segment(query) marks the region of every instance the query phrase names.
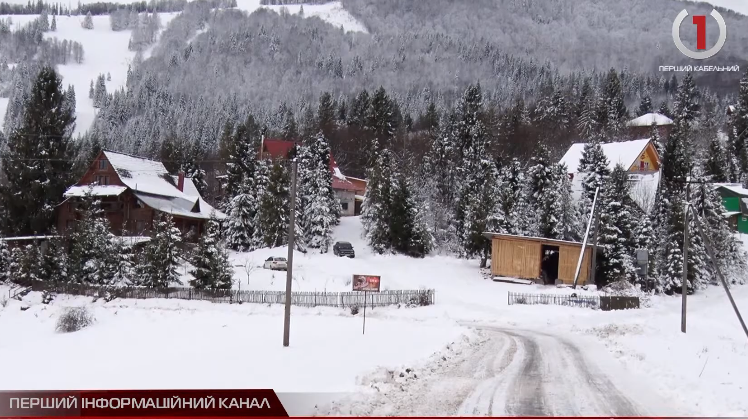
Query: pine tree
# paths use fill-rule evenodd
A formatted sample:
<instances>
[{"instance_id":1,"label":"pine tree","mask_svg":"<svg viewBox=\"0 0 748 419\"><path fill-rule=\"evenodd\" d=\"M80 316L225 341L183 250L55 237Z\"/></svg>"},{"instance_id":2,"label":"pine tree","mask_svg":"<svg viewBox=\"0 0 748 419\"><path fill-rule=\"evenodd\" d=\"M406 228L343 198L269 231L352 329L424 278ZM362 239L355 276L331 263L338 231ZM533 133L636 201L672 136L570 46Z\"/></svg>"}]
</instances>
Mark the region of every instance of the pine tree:
<instances>
[{"instance_id":1,"label":"pine tree","mask_svg":"<svg viewBox=\"0 0 748 419\"><path fill-rule=\"evenodd\" d=\"M596 139L585 144L578 168L579 176L583 176L582 184L583 186L583 204L585 211L587 215L591 209L592 202L597 188L602 189L606 183L610 175L609 162L604 152L600 143Z\"/></svg>"},{"instance_id":2,"label":"pine tree","mask_svg":"<svg viewBox=\"0 0 748 419\"><path fill-rule=\"evenodd\" d=\"M623 127L628 115L624 100L623 91L618 73L611 68L607 76L604 89L600 111L604 122L603 126L606 131L613 134L618 133Z\"/></svg>"},{"instance_id":3,"label":"pine tree","mask_svg":"<svg viewBox=\"0 0 748 419\"><path fill-rule=\"evenodd\" d=\"M664 115L668 117L668 118L672 118L674 113L670 112L670 107L668 107L667 102L668 101L664 101L660 104L660 108L656 111L661 115Z\"/></svg>"},{"instance_id":4,"label":"pine tree","mask_svg":"<svg viewBox=\"0 0 748 419\"><path fill-rule=\"evenodd\" d=\"M51 27L51 31L53 31L53 32L57 30L57 26L56 17L54 14L52 17Z\"/></svg>"},{"instance_id":5,"label":"pine tree","mask_svg":"<svg viewBox=\"0 0 748 419\"><path fill-rule=\"evenodd\" d=\"M528 182L527 186L528 208L533 217L528 228L528 235L549 238L555 236L555 228L558 218L554 218L554 212L558 209L556 206L559 196L554 196L553 188L555 179L548 149L542 144L536 153L531 159L531 164L528 170Z\"/></svg>"},{"instance_id":6,"label":"pine tree","mask_svg":"<svg viewBox=\"0 0 748 419\"><path fill-rule=\"evenodd\" d=\"M253 178L246 178L244 184L237 195L231 200L230 205L227 236L228 235L228 246L235 250L244 252L255 249L257 245L255 230L257 226L259 210L259 199Z\"/></svg>"},{"instance_id":7,"label":"pine tree","mask_svg":"<svg viewBox=\"0 0 748 419\"><path fill-rule=\"evenodd\" d=\"M11 252L7 245L5 238L0 238L0 284L9 282L12 278L10 274L11 272L11 265L12 261L11 256Z\"/></svg>"},{"instance_id":8,"label":"pine tree","mask_svg":"<svg viewBox=\"0 0 748 419\"><path fill-rule=\"evenodd\" d=\"M375 252L382 254L390 250L391 239L389 230L390 208L392 189L391 181L392 177L391 155L389 150L385 148L380 153L368 170L367 176L368 182L362 207L361 220L366 240Z\"/></svg>"},{"instance_id":9,"label":"pine tree","mask_svg":"<svg viewBox=\"0 0 748 419\"><path fill-rule=\"evenodd\" d=\"M93 100L95 96L95 89L94 82L95 81L91 80L89 92L89 99L91 99Z\"/></svg>"},{"instance_id":10,"label":"pine tree","mask_svg":"<svg viewBox=\"0 0 748 419\"><path fill-rule=\"evenodd\" d=\"M52 230L50 233L52 237L47 241L48 245L46 251L42 256L41 261L41 276L45 281L60 282L64 282L68 280L68 256L65 242L62 238L58 237L56 231Z\"/></svg>"},{"instance_id":11,"label":"pine tree","mask_svg":"<svg viewBox=\"0 0 748 419\"><path fill-rule=\"evenodd\" d=\"M269 178L267 189L262 196L260 204L260 223L263 236L263 243L265 247L278 247L287 243L287 234L289 215L289 173L285 166L277 161L272 167Z\"/></svg>"},{"instance_id":12,"label":"pine tree","mask_svg":"<svg viewBox=\"0 0 748 419\"><path fill-rule=\"evenodd\" d=\"M71 246L68 261L68 276L71 281L82 284L101 285L110 285L113 278L112 258L116 256L113 252L112 245L112 237L109 224L101 209L101 203L92 197L90 191L81 201L80 212L82 217L76 224L75 229L70 238Z\"/></svg>"},{"instance_id":13,"label":"pine tree","mask_svg":"<svg viewBox=\"0 0 748 419\"><path fill-rule=\"evenodd\" d=\"M412 195L411 188L407 179L402 173L398 173L392 183L391 199L388 211L391 215L389 221L389 228L392 250L413 257L423 257L431 251L433 240L431 235L421 216L422 211Z\"/></svg>"},{"instance_id":14,"label":"pine tree","mask_svg":"<svg viewBox=\"0 0 748 419\"><path fill-rule=\"evenodd\" d=\"M530 223L527 202L525 194L526 182L524 175L525 171L519 160L515 158L507 165L502 168L500 174L500 188L498 201L501 207L500 211L504 216L503 226L498 227L499 231L505 231L509 234L516 235L526 235Z\"/></svg>"},{"instance_id":15,"label":"pine tree","mask_svg":"<svg viewBox=\"0 0 748 419\"><path fill-rule=\"evenodd\" d=\"M210 219L207 224L207 229L206 233L202 235L198 243L198 246L191 260L191 263L195 268L189 273L195 278L189 282L195 288L199 290L227 290L231 289L233 281L233 270L226 251L220 238L220 228L218 222L215 218L215 214L212 214Z\"/></svg>"},{"instance_id":16,"label":"pine tree","mask_svg":"<svg viewBox=\"0 0 748 419\"><path fill-rule=\"evenodd\" d=\"M46 10L42 10L42 11L37 21L39 26L39 30L43 31L41 32L46 32L50 30L50 26L48 14Z\"/></svg>"},{"instance_id":17,"label":"pine tree","mask_svg":"<svg viewBox=\"0 0 748 419\"><path fill-rule=\"evenodd\" d=\"M727 170L729 167L726 154L721 141L717 136L714 136L709 144L706 157L703 161L703 174L708 177L711 182L723 183L728 181Z\"/></svg>"},{"instance_id":18,"label":"pine tree","mask_svg":"<svg viewBox=\"0 0 748 419\"><path fill-rule=\"evenodd\" d=\"M12 131L2 152L2 168L7 179L0 189L0 196L6 212L5 223L6 232L19 235L44 234L53 224L55 207L71 182L72 150L70 135L76 119L67 105L59 76L51 67L44 67L37 76L29 98L25 106L23 121L20 126Z\"/></svg>"},{"instance_id":19,"label":"pine tree","mask_svg":"<svg viewBox=\"0 0 748 419\"><path fill-rule=\"evenodd\" d=\"M90 10L85 17L81 25L84 29L92 30L94 27L92 16Z\"/></svg>"},{"instance_id":20,"label":"pine tree","mask_svg":"<svg viewBox=\"0 0 748 419\"><path fill-rule=\"evenodd\" d=\"M151 238L143 250L143 254L138 258L139 262L136 266L136 277L138 285L155 288L167 288L176 283L180 284L178 269L181 254L179 246L182 241L181 233L174 225L171 215L159 212L154 221Z\"/></svg>"},{"instance_id":21,"label":"pine tree","mask_svg":"<svg viewBox=\"0 0 748 419\"><path fill-rule=\"evenodd\" d=\"M28 285L32 282L42 280L40 268L40 262L41 256L39 248L35 245L29 244L23 248L15 247L11 253L11 260L12 258L10 273L16 283L24 285Z\"/></svg>"},{"instance_id":22,"label":"pine tree","mask_svg":"<svg viewBox=\"0 0 748 419\"><path fill-rule=\"evenodd\" d=\"M688 132L701 114L700 98L702 97L696 87L691 73L688 73L684 78L678 90L674 105L674 117L679 121L682 128Z\"/></svg>"},{"instance_id":23,"label":"pine tree","mask_svg":"<svg viewBox=\"0 0 748 419\"><path fill-rule=\"evenodd\" d=\"M637 116L642 116L649 113L653 113L653 107L651 99L649 96L644 96L641 100L639 107L637 111Z\"/></svg>"},{"instance_id":24,"label":"pine tree","mask_svg":"<svg viewBox=\"0 0 748 419\"><path fill-rule=\"evenodd\" d=\"M598 242L603 251L603 257L600 266L605 282L629 281L634 282L636 275L633 257L636 246L636 240L634 228L634 218L633 207L629 195L628 175L625 168L619 164L614 169L610 176L609 184L606 188L602 200L602 209L600 213L600 230L598 238Z\"/></svg>"},{"instance_id":25,"label":"pine tree","mask_svg":"<svg viewBox=\"0 0 748 419\"><path fill-rule=\"evenodd\" d=\"M339 204L332 189L332 179L330 171L330 148L324 135L321 131L317 136L309 140L299 153L298 182L299 223L307 246L326 252L332 242L332 228L337 222L340 212L335 213L335 209Z\"/></svg>"}]
</instances>

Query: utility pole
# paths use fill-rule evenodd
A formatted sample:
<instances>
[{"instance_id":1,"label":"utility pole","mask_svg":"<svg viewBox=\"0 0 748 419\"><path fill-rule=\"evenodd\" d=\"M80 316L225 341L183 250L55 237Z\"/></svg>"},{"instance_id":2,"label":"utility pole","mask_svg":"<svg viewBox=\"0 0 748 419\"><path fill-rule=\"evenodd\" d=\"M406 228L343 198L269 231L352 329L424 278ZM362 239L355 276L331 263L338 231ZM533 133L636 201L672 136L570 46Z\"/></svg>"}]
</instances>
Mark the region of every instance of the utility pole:
<instances>
[{"instance_id":1,"label":"utility pole","mask_svg":"<svg viewBox=\"0 0 748 419\"><path fill-rule=\"evenodd\" d=\"M686 199L684 209L684 234L683 257L682 288L682 308L681 329L682 333L686 333L687 294L688 261L689 239L689 222L690 188L690 175L686 179Z\"/></svg>"},{"instance_id":2,"label":"utility pole","mask_svg":"<svg viewBox=\"0 0 748 419\"><path fill-rule=\"evenodd\" d=\"M576 289L577 284L580 273L585 251L587 245L588 237L595 215L595 209L599 191L600 187L597 187L594 195L592 204L590 217L587 225L578 261L576 268L574 280L572 288ZM589 282L589 275L587 279Z\"/></svg>"},{"instance_id":3,"label":"utility pole","mask_svg":"<svg viewBox=\"0 0 748 419\"><path fill-rule=\"evenodd\" d=\"M694 220L700 235L705 245L706 250L713 267L725 290L729 300L745 334L748 338L748 329L733 298L726 280L722 272L719 267L711 240L705 235L703 226L699 218L695 208L692 208Z\"/></svg>"},{"instance_id":4,"label":"utility pole","mask_svg":"<svg viewBox=\"0 0 748 419\"><path fill-rule=\"evenodd\" d=\"M290 318L292 295L291 296L292 285L293 263L293 253L295 245L295 229L296 191L297 165L297 161L294 157L292 161L291 184L289 200L289 209L290 213L289 217L288 236L287 279L286 280L285 301L284 324L283 346L288 348L290 336Z\"/></svg>"}]
</instances>

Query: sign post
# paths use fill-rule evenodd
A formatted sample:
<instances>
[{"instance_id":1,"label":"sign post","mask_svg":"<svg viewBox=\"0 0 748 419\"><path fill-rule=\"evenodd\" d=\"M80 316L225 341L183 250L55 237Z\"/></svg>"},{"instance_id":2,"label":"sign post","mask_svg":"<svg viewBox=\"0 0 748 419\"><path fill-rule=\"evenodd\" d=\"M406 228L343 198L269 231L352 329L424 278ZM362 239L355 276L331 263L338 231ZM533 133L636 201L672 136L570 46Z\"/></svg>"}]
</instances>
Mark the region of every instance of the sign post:
<instances>
[{"instance_id":1,"label":"sign post","mask_svg":"<svg viewBox=\"0 0 748 419\"><path fill-rule=\"evenodd\" d=\"M366 309L368 292L379 292L380 290L381 276L363 275L353 275L352 288L353 291L362 291L364 294L363 323L362 334L365 334L365 329Z\"/></svg>"}]
</instances>

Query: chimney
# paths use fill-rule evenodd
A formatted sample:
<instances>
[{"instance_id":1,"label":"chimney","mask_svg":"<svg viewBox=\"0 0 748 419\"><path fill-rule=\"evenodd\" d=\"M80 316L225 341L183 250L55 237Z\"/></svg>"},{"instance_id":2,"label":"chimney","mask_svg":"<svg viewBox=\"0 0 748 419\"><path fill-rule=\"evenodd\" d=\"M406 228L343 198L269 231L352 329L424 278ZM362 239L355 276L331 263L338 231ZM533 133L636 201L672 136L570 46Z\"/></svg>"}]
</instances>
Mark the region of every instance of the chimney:
<instances>
[{"instance_id":1,"label":"chimney","mask_svg":"<svg viewBox=\"0 0 748 419\"><path fill-rule=\"evenodd\" d=\"M178 181L177 188L182 192L184 192L184 181L185 175L183 171L180 171L178 174Z\"/></svg>"}]
</instances>

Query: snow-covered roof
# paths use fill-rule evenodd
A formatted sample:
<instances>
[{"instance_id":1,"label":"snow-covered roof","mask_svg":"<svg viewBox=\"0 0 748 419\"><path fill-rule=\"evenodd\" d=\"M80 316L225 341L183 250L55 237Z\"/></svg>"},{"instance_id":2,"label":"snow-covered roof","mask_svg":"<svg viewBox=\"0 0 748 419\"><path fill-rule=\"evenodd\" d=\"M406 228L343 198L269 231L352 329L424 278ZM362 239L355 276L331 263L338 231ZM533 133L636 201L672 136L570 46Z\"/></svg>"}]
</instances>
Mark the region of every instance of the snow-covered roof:
<instances>
[{"instance_id":1,"label":"snow-covered roof","mask_svg":"<svg viewBox=\"0 0 748 419\"><path fill-rule=\"evenodd\" d=\"M364 201L365 199L365 197L361 195L356 195L354 196L355 200Z\"/></svg>"},{"instance_id":2,"label":"snow-covered roof","mask_svg":"<svg viewBox=\"0 0 748 419\"><path fill-rule=\"evenodd\" d=\"M741 184L731 183L714 183L715 187L721 187L730 191L735 194L748 197L748 189L744 188Z\"/></svg>"},{"instance_id":3,"label":"snow-covered roof","mask_svg":"<svg viewBox=\"0 0 748 419\"><path fill-rule=\"evenodd\" d=\"M118 196L128 189L124 186L112 185L83 185L81 186L75 186L71 187L64 193L63 197L83 197L90 193L91 196Z\"/></svg>"},{"instance_id":4,"label":"snow-covered roof","mask_svg":"<svg viewBox=\"0 0 748 419\"><path fill-rule=\"evenodd\" d=\"M641 116L631 120L627 124L627 126L634 127L646 127L654 125L660 126L673 124L673 120L666 116L658 113L648 113Z\"/></svg>"},{"instance_id":5,"label":"snow-covered roof","mask_svg":"<svg viewBox=\"0 0 748 419\"><path fill-rule=\"evenodd\" d=\"M726 212L723 214L724 218L729 218L733 216L740 215L743 213L739 211L733 211L731 212Z\"/></svg>"},{"instance_id":6,"label":"snow-covered roof","mask_svg":"<svg viewBox=\"0 0 748 419\"><path fill-rule=\"evenodd\" d=\"M183 197L184 195L177 187L164 165L160 162L109 151L104 151L105 156L114 170L116 171L120 179L126 186L135 191L158 195L174 197Z\"/></svg>"},{"instance_id":7,"label":"snow-covered roof","mask_svg":"<svg viewBox=\"0 0 748 419\"><path fill-rule=\"evenodd\" d=\"M202 199L192 200L179 197L173 197L135 192L135 196L139 199L146 205L156 210L176 216L187 218L200 219L209 219L214 208L207 204ZM226 215L215 209L215 215L217 219L225 219Z\"/></svg>"},{"instance_id":8,"label":"snow-covered roof","mask_svg":"<svg viewBox=\"0 0 748 419\"><path fill-rule=\"evenodd\" d=\"M213 210L217 219L225 219L226 215L209 205L199 194L192 179L185 177L183 191L178 188L178 178L169 174L164 165L160 162L109 151L104 151L105 156L124 184L132 190L146 205L157 210L175 215L191 218L208 219ZM196 212L191 210L200 209Z\"/></svg>"},{"instance_id":9,"label":"snow-covered roof","mask_svg":"<svg viewBox=\"0 0 748 419\"><path fill-rule=\"evenodd\" d=\"M627 171L631 167L650 141L650 139L641 139L637 140L600 144L609 162L610 170L613 170L617 164L622 164ZM585 143L577 143L572 145L562 158L559 163L565 164L569 173L577 173L579 165L584 149Z\"/></svg>"},{"instance_id":10,"label":"snow-covered roof","mask_svg":"<svg viewBox=\"0 0 748 419\"><path fill-rule=\"evenodd\" d=\"M347 180L346 177L345 177L337 166L334 166L333 169L333 175L339 179L343 180Z\"/></svg>"},{"instance_id":11,"label":"snow-covered roof","mask_svg":"<svg viewBox=\"0 0 748 419\"><path fill-rule=\"evenodd\" d=\"M571 241L556 239L551 239L539 237L514 235L501 233L491 232L485 232L481 234L487 238L504 238L522 240L534 241L545 242L549 242L582 246L582 242ZM589 242L586 246L593 247Z\"/></svg>"}]
</instances>

